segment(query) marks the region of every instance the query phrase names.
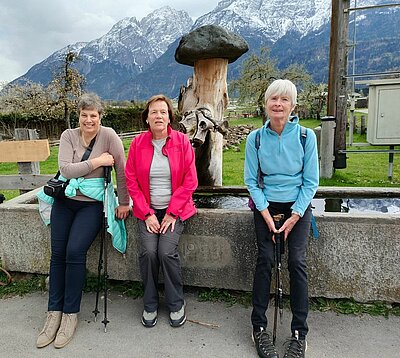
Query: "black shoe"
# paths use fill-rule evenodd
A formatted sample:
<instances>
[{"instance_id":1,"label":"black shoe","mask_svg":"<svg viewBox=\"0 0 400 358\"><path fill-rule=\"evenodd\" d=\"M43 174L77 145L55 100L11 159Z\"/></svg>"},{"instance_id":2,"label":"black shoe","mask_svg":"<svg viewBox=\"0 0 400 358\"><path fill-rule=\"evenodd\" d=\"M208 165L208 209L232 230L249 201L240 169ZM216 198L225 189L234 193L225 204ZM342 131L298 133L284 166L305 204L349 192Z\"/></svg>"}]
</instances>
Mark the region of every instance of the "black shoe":
<instances>
[{"instance_id":1,"label":"black shoe","mask_svg":"<svg viewBox=\"0 0 400 358\"><path fill-rule=\"evenodd\" d=\"M144 309L142 316L141 321L144 326L148 328L154 327L156 325L157 321L157 311L152 312L148 312L145 310Z\"/></svg>"},{"instance_id":2,"label":"black shoe","mask_svg":"<svg viewBox=\"0 0 400 358\"><path fill-rule=\"evenodd\" d=\"M299 336L298 331L295 331L294 337L290 338L286 343L287 346L284 358L305 358L305 352L307 348L307 343L305 339L299 339Z\"/></svg>"},{"instance_id":3,"label":"black shoe","mask_svg":"<svg viewBox=\"0 0 400 358\"><path fill-rule=\"evenodd\" d=\"M255 344L258 354L260 358L279 358L279 357L274 345L273 346L272 340L269 333L267 333L264 327L260 327L259 329L254 329L252 335L253 341Z\"/></svg>"}]
</instances>

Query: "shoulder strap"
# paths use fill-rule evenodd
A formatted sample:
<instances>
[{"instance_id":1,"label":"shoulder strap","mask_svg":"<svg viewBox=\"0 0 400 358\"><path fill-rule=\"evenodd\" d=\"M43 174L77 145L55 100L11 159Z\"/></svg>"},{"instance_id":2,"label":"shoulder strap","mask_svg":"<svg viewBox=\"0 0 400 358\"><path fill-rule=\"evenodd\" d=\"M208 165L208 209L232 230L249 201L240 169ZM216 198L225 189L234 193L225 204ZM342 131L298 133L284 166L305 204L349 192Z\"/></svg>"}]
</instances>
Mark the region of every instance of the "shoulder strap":
<instances>
[{"instance_id":1,"label":"shoulder strap","mask_svg":"<svg viewBox=\"0 0 400 358\"><path fill-rule=\"evenodd\" d=\"M91 141L84 154L82 157L81 161L84 161L88 159L92 151L97 136L95 136Z\"/></svg>"},{"instance_id":2,"label":"shoulder strap","mask_svg":"<svg viewBox=\"0 0 400 358\"><path fill-rule=\"evenodd\" d=\"M304 151L305 148L305 146L307 135L307 128L303 126L299 126L301 127L300 136L300 140Z\"/></svg>"},{"instance_id":3,"label":"shoulder strap","mask_svg":"<svg viewBox=\"0 0 400 358\"><path fill-rule=\"evenodd\" d=\"M260 136L261 128L259 128L256 132L255 144L258 164L257 176L257 180L259 188L263 189L264 187L264 183L263 178L265 175L261 170L260 162L258 154L259 146L260 148Z\"/></svg>"},{"instance_id":4,"label":"shoulder strap","mask_svg":"<svg viewBox=\"0 0 400 358\"><path fill-rule=\"evenodd\" d=\"M95 144L96 136L91 140L91 141L84 154L81 160L82 161L87 160L89 157L93 148L94 144ZM61 174L59 170L58 170L54 178L57 179L58 179ZM66 181L69 182L69 180Z\"/></svg>"},{"instance_id":5,"label":"shoulder strap","mask_svg":"<svg viewBox=\"0 0 400 358\"><path fill-rule=\"evenodd\" d=\"M255 144L256 149L258 150L260 146L260 130L262 129L258 129L256 133Z\"/></svg>"}]
</instances>

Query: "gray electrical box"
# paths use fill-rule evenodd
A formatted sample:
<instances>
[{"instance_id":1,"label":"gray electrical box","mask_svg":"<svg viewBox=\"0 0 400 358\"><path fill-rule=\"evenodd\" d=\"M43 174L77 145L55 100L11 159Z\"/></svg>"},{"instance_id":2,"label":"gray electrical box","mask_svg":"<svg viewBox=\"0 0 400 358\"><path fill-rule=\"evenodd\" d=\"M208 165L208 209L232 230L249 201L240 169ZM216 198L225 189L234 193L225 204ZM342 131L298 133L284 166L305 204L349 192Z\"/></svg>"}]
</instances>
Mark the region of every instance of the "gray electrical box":
<instances>
[{"instance_id":1,"label":"gray electrical box","mask_svg":"<svg viewBox=\"0 0 400 358\"><path fill-rule=\"evenodd\" d=\"M384 80L376 80L366 81L369 86L368 114L367 137L367 141L373 145L400 145L400 79L388 79Z\"/></svg>"}]
</instances>

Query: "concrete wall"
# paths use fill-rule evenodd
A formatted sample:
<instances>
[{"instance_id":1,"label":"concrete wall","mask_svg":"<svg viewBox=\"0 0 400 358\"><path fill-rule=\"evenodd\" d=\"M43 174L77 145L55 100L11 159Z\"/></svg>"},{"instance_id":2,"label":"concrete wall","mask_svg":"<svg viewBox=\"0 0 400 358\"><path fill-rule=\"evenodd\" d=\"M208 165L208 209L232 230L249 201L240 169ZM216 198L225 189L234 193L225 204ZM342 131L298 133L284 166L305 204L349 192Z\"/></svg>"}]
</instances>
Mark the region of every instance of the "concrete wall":
<instances>
[{"instance_id":1,"label":"concrete wall","mask_svg":"<svg viewBox=\"0 0 400 358\"><path fill-rule=\"evenodd\" d=\"M341 213L324 213L315 217L321 235L319 240L309 239L308 256L310 296L331 298L352 297L358 301L382 300L392 302L400 302L400 215L373 215ZM215 209L199 209L198 214L187 222L185 231L181 238L180 249L183 265L184 282L186 285L245 290L251 290L256 254L254 228L251 210L234 211ZM44 274L48 272L50 256L50 230L42 222L37 211L37 206L34 202L34 191L0 205L0 257L3 267L11 271L31 272ZM125 258L109 245L109 261L108 270L110 278L120 280L140 280L138 267L136 219L130 217L127 221L128 247ZM88 254L88 267L91 272L96 273L100 240L96 240ZM284 289L288 287L286 271L285 275Z\"/></svg>"}]
</instances>

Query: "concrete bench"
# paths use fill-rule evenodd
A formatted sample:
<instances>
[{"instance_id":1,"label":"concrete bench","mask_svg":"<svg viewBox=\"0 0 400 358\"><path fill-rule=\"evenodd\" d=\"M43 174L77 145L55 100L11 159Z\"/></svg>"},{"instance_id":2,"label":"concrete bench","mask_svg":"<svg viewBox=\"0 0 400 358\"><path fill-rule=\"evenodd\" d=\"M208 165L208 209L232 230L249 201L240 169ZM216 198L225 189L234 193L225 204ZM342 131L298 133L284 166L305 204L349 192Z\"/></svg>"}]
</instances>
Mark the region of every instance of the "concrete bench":
<instances>
[{"instance_id":1,"label":"concrete bench","mask_svg":"<svg viewBox=\"0 0 400 358\"><path fill-rule=\"evenodd\" d=\"M308 254L309 292L311 297L351 298L361 302L380 300L391 302L400 302L400 215L379 214L324 213L315 216L321 237L317 240L309 239ZM184 281L185 285L221 288L250 291L252 287L253 273L256 259L256 249L254 227L251 210L199 209L196 216L187 221L185 230L180 242ZM35 201L35 190L0 205L0 259L4 268L10 271L15 271L48 274L50 259L50 229L43 224L38 213ZM140 280L137 249L137 227L135 218L130 218L126 221L128 236L128 244L126 259L109 245L108 273L111 279L122 280ZM98 238L88 252L88 270L97 273L99 245ZM284 288L287 292L287 270L283 270L284 274Z\"/></svg>"}]
</instances>

